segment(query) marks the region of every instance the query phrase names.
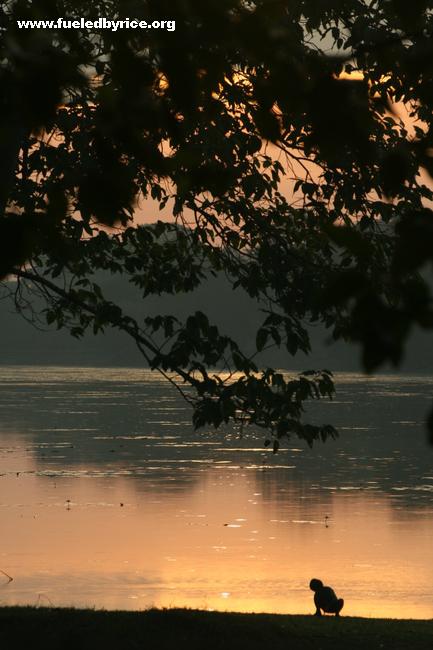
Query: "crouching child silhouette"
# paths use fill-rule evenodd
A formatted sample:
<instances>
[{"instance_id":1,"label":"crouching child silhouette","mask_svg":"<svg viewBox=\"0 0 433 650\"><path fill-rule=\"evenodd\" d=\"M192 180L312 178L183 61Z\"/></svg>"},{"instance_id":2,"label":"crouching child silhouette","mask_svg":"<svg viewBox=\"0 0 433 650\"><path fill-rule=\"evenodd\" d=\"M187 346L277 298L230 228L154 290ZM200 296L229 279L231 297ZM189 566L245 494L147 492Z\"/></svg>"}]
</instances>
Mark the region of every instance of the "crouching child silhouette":
<instances>
[{"instance_id":1,"label":"crouching child silhouette","mask_svg":"<svg viewBox=\"0 0 433 650\"><path fill-rule=\"evenodd\" d=\"M310 580L310 588L314 593L314 603L316 607L315 616L321 616L322 612L334 614L338 616L344 605L344 600L340 598L338 599L332 587L324 586L321 580L315 579Z\"/></svg>"}]
</instances>

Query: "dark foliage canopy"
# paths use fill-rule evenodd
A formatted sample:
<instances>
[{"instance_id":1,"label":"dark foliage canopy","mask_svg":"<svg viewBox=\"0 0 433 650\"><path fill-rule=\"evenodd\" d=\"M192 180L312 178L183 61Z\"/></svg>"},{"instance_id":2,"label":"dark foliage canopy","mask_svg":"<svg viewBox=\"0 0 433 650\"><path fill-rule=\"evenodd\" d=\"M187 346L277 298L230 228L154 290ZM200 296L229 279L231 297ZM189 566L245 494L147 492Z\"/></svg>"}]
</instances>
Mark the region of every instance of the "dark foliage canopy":
<instances>
[{"instance_id":1,"label":"dark foliage canopy","mask_svg":"<svg viewBox=\"0 0 433 650\"><path fill-rule=\"evenodd\" d=\"M45 299L44 320L80 338L87 329L117 328L134 339L147 365L165 374L192 404L195 427L233 421L264 427L276 452L283 437L295 434L310 443L337 434L332 426L305 423L304 401L333 395L332 375L328 370L308 371L292 379L270 368L258 368L253 358L198 311L182 322L170 313L139 321L105 298L94 276L101 271L120 274L140 289L143 296L190 292L212 275L225 274L233 288L240 287L259 303L264 317L256 338L257 353L269 345L281 346L290 355L310 350L308 325L321 322L336 337L360 342L365 370L374 371L386 362L399 363L411 327L433 328L432 299L428 274L433 255L433 195L428 181L433 171L433 2L420 0L150 0L37 0L9 0L0 5L0 275L19 311L28 308L36 291ZM177 29L121 30L19 29L15 20L59 18L175 20ZM133 217L137 202L147 197L174 215L172 221L140 226Z\"/></svg>"}]
</instances>

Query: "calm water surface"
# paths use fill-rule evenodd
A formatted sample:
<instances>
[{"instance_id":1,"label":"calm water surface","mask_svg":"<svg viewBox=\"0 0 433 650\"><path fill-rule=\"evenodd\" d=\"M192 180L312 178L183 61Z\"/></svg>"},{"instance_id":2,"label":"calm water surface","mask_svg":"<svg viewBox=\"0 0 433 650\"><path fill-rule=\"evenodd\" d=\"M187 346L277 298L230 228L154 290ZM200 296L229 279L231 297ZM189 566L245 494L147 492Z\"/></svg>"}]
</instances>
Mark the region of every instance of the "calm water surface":
<instances>
[{"instance_id":1,"label":"calm water surface","mask_svg":"<svg viewBox=\"0 0 433 650\"><path fill-rule=\"evenodd\" d=\"M153 606L185 606L224 610L306 613L313 611L309 580L318 576L347 601L343 613L349 615L433 618L433 449L427 445L423 422L432 397L433 379L422 377L365 377L353 374L338 377L338 394L334 402L313 406L312 419L339 425L340 439L311 449L295 438L276 456L263 448L263 433L250 431L241 439L236 431L193 433L188 405L161 379L144 370L4 367L0 369L0 571L0 604L66 605L137 609Z\"/></svg>"}]
</instances>

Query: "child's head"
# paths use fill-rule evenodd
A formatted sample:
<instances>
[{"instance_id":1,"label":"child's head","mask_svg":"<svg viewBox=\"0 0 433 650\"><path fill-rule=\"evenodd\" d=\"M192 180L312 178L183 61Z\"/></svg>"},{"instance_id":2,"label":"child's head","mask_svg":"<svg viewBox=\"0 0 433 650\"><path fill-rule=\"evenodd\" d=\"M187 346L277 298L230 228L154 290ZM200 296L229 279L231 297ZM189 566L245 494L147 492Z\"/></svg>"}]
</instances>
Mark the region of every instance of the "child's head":
<instances>
[{"instance_id":1,"label":"child's head","mask_svg":"<svg viewBox=\"0 0 433 650\"><path fill-rule=\"evenodd\" d=\"M310 589L315 592L319 589L323 587L323 584L321 580L317 579L312 579L310 582Z\"/></svg>"}]
</instances>

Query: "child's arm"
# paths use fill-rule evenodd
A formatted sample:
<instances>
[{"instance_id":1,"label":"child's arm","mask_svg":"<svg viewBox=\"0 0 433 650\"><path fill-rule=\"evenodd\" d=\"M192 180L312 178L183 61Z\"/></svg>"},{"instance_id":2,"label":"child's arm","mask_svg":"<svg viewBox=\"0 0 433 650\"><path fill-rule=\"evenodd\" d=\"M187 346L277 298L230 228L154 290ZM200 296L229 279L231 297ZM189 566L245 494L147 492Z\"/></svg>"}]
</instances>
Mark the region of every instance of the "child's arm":
<instances>
[{"instance_id":1,"label":"child's arm","mask_svg":"<svg viewBox=\"0 0 433 650\"><path fill-rule=\"evenodd\" d=\"M320 601L318 593L316 592L314 595L314 603L316 607L316 611L315 614L316 616L320 616L322 615L320 607Z\"/></svg>"}]
</instances>

